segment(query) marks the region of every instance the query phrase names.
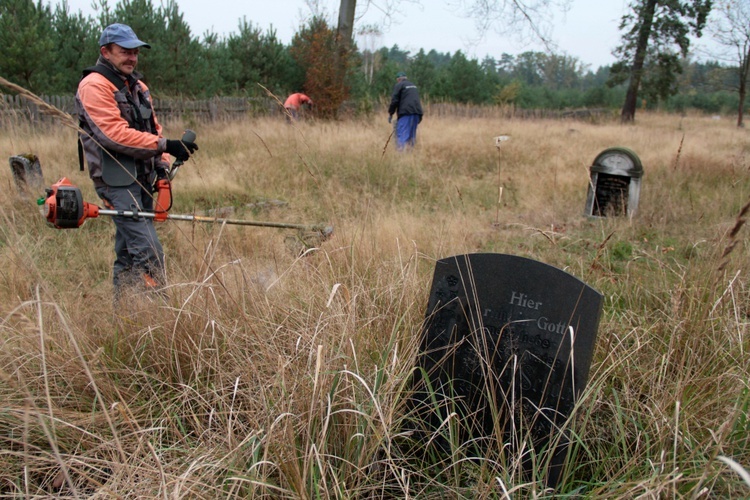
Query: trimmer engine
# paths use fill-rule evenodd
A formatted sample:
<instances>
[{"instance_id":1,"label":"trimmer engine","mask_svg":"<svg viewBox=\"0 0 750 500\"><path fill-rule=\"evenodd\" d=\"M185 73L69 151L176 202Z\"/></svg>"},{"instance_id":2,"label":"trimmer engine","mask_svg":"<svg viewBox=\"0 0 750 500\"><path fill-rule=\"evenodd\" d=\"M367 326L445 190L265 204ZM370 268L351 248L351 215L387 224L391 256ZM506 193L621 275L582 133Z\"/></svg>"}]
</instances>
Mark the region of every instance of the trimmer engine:
<instances>
[{"instance_id":1,"label":"trimmer engine","mask_svg":"<svg viewBox=\"0 0 750 500\"><path fill-rule=\"evenodd\" d=\"M88 217L98 217L99 207L84 201L80 189L72 184L67 178L64 177L49 188L45 189L46 199L40 199L38 204L43 204L43 213L49 224L61 229L77 228L81 226Z\"/></svg>"}]
</instances>

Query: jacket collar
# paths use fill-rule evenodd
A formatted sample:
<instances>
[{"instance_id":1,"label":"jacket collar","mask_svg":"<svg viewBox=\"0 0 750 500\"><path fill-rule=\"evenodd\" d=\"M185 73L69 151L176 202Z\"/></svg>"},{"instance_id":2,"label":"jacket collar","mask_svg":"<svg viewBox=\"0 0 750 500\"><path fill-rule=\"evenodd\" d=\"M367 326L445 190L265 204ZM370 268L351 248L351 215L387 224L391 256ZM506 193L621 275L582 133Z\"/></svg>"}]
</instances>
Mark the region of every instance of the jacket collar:
<instances>
[{"instance_id":1,"label":"jacket collar","mask_svg":"<svg viewBox=\"0 0 750 500\"><path fill-rule=\"evenodd\" d=\"M137 81L142 79L143 75L135 70L131 75L126 75L122 73L116 68L106 59L100 55L97 61L97 65L102 65L107 67L117 75L127 82L129 88L131 88Z\"/></svg>"}]
</instances>

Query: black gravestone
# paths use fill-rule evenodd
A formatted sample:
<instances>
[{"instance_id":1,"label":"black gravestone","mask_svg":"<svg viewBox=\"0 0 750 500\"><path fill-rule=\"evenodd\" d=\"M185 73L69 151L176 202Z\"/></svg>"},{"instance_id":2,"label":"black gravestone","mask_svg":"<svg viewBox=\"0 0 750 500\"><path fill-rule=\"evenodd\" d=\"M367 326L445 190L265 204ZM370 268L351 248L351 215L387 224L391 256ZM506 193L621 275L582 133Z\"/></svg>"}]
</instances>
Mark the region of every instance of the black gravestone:
<instances>
[{"instance_id":1,"label":"black gravestone","mask_svg":"<svg viewBox=\"0 0 750 500\"><path fill-rule=\"evenodd\" d=\"M423 331L411 405L417 420L426 426L423 438L445 450L448 441L432 433L446 423L446 416L455 411L460 417L463 443L471 441L486 451L498 439L515 455L522 449L524 469L530 469L532 453L538 463L549 463L546 482L551 488L558 484L567 448L566 432L562 430L587 382L602 305L602 295L573 276L557 268L526 258L500 254L467 254L447 258L437 262Z\"/></svg>"}]
</instances>

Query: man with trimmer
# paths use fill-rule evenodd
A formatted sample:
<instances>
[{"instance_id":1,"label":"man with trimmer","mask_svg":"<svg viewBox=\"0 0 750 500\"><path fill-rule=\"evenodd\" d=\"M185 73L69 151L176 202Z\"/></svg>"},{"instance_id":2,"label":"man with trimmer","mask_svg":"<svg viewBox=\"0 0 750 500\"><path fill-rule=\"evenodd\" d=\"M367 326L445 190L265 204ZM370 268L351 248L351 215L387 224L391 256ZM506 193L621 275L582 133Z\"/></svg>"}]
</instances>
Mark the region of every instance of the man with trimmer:
<instances>
[{"instance_id":1,"label":"man with trimmer","mask_svg":"<svg viewBox=\"0 0 750 500\"><path fill-rule=\"evenodd\" d=\"M82 130L79 134L79 153L82 169L84 155L87 161L89 173L98 194L108 208L133 212L153 210L152 186L157 177L162 183L169 182L169 155L174 156L180 164L185 161L198 149L194 135L185 135L181 141L162 138L162 128L155 116L149 89L141 80L142 75L135 71L140 49L150 45L138 39L133 30L125 24L112 24L104 29L99 40L100 56L95 66L85 69L76 94L76 109ZM156 290L165 284L164 253L151 218L118 216L113 219L116 227L113 278L116 296L120 296L128 287L140 290Z\"/></svg>"}]
</instances>

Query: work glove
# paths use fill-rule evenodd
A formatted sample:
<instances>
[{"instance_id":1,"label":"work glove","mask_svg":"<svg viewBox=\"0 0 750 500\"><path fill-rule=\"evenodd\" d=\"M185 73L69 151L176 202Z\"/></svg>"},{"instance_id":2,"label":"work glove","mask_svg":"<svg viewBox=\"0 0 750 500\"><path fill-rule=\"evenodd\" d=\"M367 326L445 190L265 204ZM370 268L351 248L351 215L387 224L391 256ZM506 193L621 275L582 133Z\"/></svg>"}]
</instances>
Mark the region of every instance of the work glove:
<instances>
[{"instance_id":1,"label":"work glove","mask_svg":"<svg viewBox=\"0 0 750 500\"><path fill-rule=\"evenodd\" d=\"M389 125L391 122L392 124L392 116L394 115L389 115L388 120Z\"/></svg>"},{"instance_id":2,"label":"work glove","mask_svg":"<svg viewBox=\"0 0 750 500\"><path fill-rule=\"evenodd\" d=\"M195 142L178 140L167 140L166 142L166 152L173 156L178 160L183 162L188 160L191 154L200 148L198 146Z\"/></svg>"}]
</instances>

